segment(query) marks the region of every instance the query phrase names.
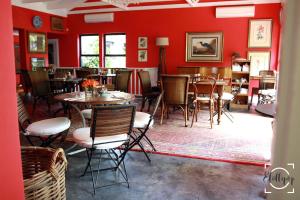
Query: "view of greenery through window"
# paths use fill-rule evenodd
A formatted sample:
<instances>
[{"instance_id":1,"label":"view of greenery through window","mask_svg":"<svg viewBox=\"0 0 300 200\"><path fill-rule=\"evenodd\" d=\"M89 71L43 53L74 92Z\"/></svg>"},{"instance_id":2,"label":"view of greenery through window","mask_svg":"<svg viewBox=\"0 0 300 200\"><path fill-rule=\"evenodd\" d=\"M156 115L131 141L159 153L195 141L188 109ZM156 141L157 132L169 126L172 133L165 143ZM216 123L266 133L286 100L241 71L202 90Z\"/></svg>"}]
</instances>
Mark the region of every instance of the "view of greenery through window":
<instances>
[{"instance_id":1,"label":"view of greenery through window","mask_svg":"<svg viewBox=\"0 0 300 200\"><path fill-rule=\"evenodd\" d=\"M104 36L105 46L104 59L105 67L108 68L126 68L126 35L124 34L108 34Z\"/></svg>"},{"instance_id":2,"label":"view of greenery through window","mask_svg":"<svg viewBox=\"0 0 300 200\"><path fill-rule=\"evenodd\" d=\"M98 68L100 63L99 62L99 36L97 35L83 35L81 36L80 37L80 51L81 67Z\"/></svg>"}]
</instances>

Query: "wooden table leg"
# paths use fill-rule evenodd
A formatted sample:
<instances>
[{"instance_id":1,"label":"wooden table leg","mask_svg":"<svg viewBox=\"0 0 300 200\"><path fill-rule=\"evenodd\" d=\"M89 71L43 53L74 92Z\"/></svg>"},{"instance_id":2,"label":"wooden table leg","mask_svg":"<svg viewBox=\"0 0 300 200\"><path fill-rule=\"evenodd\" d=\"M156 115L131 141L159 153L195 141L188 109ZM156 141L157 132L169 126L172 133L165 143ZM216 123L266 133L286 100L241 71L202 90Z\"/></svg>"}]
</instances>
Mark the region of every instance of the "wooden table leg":
<instances>
[{"instance_id":1,"label":"wooden table leg","mask_svg":"<svg viewBox=\"0 0 300 200\"><path fill-rule=\"evenodd\" d=\"M217 118L218 125L219 125L221 121L222 107L222 98L220 94L218 94L218 120Z\"/></svg>"}]
</instances>

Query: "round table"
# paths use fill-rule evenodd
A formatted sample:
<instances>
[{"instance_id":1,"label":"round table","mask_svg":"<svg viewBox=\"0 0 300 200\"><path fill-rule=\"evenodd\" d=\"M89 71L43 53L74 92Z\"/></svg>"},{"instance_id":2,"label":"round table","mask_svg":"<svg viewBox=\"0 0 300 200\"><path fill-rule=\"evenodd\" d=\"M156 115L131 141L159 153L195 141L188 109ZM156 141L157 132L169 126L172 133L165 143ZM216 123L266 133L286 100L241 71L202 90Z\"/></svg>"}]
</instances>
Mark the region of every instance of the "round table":
<instances>
[{"instance_id":1,"label":"round table","mask_svg":"<svg viewBox=\"0 0 300 200\"><path fill-rule=\"evenodd\" d=\"M275 117L276 111L276 104L258 104L256 108L255 109L257 112L270 117Z\"/></svg>"},{"instance_id":2,"label":"round table","mask_svg":"<svg viewBox=\"0 0 300 200\"><path fill-rule=\"evenodd\" d=\"M122 104L130 102L134 100L135 96L131 94L123 92L117 91L109 91L104 94L100 95L96 95L92 97L86 97L84 92L74 92L61 94L54 97L55 100L62 102L71 106L77 111L78 111L82 119L83 127L85 127L86 126L85 119L78 106L79 105L111 105Z\"/></svg>"}]
</instances>

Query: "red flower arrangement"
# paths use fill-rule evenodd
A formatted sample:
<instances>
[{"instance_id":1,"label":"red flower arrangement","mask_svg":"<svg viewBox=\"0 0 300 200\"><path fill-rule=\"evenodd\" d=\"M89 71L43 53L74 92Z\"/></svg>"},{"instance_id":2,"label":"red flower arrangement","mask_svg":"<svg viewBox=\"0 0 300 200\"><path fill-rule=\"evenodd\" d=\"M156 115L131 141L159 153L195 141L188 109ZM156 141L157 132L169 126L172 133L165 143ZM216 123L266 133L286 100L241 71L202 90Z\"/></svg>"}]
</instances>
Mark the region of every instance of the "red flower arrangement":
<instances>
[{"instance_id":1,"label":"red flower arrangement","mask_svg":"<svg viewBox=\"0 0 300 200\"><path fill-rule=\"evenodd\" d=\"M99 82L93 79L88 79L84 81L83 80L82 86L83 88L90 89L94 88L99 85Z\"/></svg>"}]
</instances>

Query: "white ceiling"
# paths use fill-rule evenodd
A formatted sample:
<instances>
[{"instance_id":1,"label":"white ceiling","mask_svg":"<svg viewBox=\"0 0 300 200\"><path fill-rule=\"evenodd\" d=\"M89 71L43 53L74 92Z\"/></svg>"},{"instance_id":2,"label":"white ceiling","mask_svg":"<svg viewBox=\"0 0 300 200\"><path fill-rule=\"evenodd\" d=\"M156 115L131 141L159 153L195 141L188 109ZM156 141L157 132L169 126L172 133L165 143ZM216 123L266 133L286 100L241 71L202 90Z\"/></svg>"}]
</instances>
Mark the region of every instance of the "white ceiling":
<instances>
[{"instance_id":1,"label":"white ceiling","mask_svg":"<svg viewBox=\"0 0 300 200\"><path fill-rule=\"evenodd\" d=\"M216 1L212 0L209 2L203 2L195 3L191 0L138 0L142 3L128 7L125 7L121 5L117 4L110 4L107 0L91 2L84 2L87 0L11 0L13 5L14 5L30 9L62 16L66 16L69 14L99 13L104 12L126 11L143 10L163 9L184 8L200 7L217 6L223 6L246 5L258 4L275 3L280 3L282 0L230 0ZM75 8L80 8L80 10L72 10ZM150 3L145 5L144 3Z\"/></svg>"}]
</instances>

